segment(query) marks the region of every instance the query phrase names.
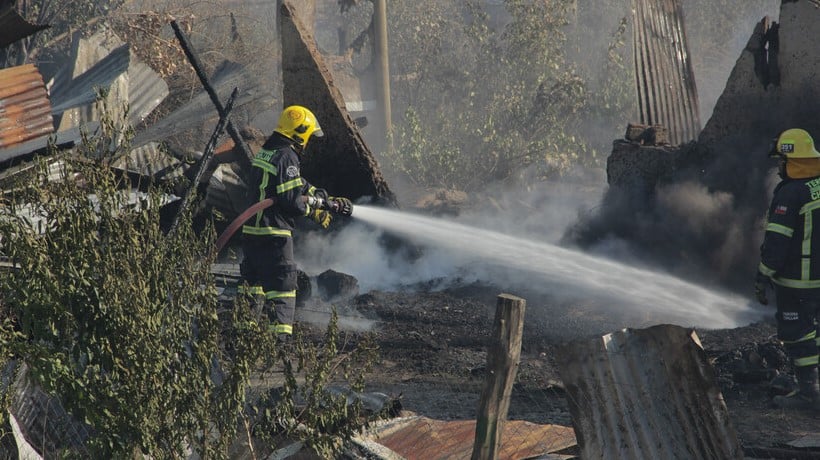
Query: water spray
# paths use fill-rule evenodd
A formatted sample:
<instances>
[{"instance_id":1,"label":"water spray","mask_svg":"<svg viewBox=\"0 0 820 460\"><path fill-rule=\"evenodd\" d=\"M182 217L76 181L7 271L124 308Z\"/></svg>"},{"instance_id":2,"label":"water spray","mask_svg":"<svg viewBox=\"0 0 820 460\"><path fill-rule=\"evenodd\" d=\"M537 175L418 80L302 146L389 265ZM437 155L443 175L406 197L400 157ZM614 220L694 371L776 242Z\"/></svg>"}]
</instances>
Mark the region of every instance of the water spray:
<instances>
[{"instance_id":1,"label":"water spray","mask_svg":"<svg viewBox=\"0 0 820 460\"><path fill-rule=\"evenodd\" d=\"M472 256L480 263L493 263L531 273L546 284L555 284L569 287L581 296L600 298L649 311L665 313L692 323L683 325L711 329L737 327L762 318L763 312L748 299L734 294L705 288L670 275L623 264L613 260L550 244L465 225L442 219L366 205L357 205L353 214L355 219L418 243L451 250Z\"/></svg>"}]
</instances>

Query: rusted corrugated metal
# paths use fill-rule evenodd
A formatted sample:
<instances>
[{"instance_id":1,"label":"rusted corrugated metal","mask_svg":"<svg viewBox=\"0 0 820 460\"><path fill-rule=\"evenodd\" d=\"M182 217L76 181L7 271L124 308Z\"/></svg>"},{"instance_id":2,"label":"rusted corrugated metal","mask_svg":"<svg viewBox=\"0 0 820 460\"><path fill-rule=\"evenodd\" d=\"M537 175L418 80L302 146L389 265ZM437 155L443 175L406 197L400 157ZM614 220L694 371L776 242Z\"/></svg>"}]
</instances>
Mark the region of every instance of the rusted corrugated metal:
<instances>
[{"instance_id":1,"label":"rusted corrugated metal","mask_svg":"<svg viewBox=\"0 0 820 460\"><path fill-rule=\"evenodd\" d=\"M392 420L372 430L367 439L378 444L408 460L444 460L471 459L475 435L475 421L471 420L443 421L417 416ZM499 458L512 460L534 458L562 451L577 445L572 428L558 425L540 425L529 422L512 420L504 423L499 454Z\"/></svg>"},{"instance_id":2,"label":"rusted corrugated metal","mask_svg":"<svg viewBox=\"0 0 820 460\"><path fill-rule=\"evenodd\" d=\"M42 76L36 66L29 64L0 70L0 150L37 138L46 137L54 131L50 102Z\"/></svg>"},{"instance_id":3,"label":"rusted corrugated metal","mask_svg":"<svg viewBox=\"0 0 820 460\"><path fill-rule=\"evenodd\" d=\"M662 325L642 330L627 329L587 342L580 341L563 346L556 355L562 379L564 383L582 458L607 459L743 459L743 453L718 386L714 370L710 365L694 331L671 325Z\"/></svg>"},{"instance_id":4,"label":"rusted corrugated metal","mask_svg":"<svg viewBox=\"0 0 820 460\"><path fill-rule=\"evenodd\" d=\"M696 139L701 128L699 113L697 90L686 38L683 13L679 0L633 0L633 40L636 81L641 122L647 125L659 124L668 128L671 142L676 145Z\"/></svg>"},{"instance_id":5,"label":"rusted corrugated metal","mask_svg":"<svg viewBox=\"0 0 820 460\"><path fill-rule=\"evenodd\" d=\"M28 22L16 11L13 0L0 0L0 48L7 46L51 26L47 25L36 25Z\"/></svg>"}]
</instances>

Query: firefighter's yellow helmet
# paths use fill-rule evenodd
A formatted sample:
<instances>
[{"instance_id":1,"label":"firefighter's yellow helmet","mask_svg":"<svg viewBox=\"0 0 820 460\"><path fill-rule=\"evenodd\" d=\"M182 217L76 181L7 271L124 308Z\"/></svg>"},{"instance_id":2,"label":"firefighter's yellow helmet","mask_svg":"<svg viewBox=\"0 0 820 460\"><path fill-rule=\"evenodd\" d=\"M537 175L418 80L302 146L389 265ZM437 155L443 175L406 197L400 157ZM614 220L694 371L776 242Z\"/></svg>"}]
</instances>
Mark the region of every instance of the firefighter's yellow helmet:
<instances>
[{"instance_id":1,"label":"firefighter's yellow helmet","mask_svg":"<svg viewBox=\"0 0 820 460\"><path fill-rule=\"evenodd\" d=\"M795 128L786 130L779 136L777 140L775 153L783 156L788 159L813 159L820 158L820 153L815 150L813 139L807 131Z\"/></svg>"},{"instance_id":2,"label":"firefighter's yellow helmet","mask_svg":"<svg viewBox=\"0 0 820 460\"><path fill-rule=\"evenodd\" d=\"M322 137L323 133L321 128L314 114L309 109L295 104L284 109L280 117L275 131L297 143L299 146L304 147L311 136Z\"/></svg>"}]
</instances>

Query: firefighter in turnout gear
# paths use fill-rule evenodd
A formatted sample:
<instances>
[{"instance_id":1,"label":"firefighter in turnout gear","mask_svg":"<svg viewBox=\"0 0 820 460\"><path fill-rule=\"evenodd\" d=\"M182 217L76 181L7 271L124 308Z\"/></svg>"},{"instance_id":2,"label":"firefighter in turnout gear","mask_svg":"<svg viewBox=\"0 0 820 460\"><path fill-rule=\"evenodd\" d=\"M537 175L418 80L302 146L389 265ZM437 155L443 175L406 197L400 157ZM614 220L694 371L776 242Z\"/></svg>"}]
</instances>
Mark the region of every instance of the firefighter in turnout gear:
<instances>
[{"instance_id":1,"label":"firefighter in turnout gear","mask_svg":"<svg viewBox=\"0 0 820 460\"><path fill-rule=\"evenodd\" d=\"M820 154L815 149L812 137L803 129L790 129L783 132L774 143L771 155L780 158L780 175L782 180L775 188L768 212L765 234L761 248L761 260L755 282L755 292L758 302L768 304L767 287L774 286L777 310L776 315L778 336L794 366L798 388L790 394L773 398L775 405L784 408L796 408L820 411L820 388L818 384L818 349L820 345L818 318L820 307Z\"/></svg>"},{"instance_id":2,"label":"firefighter in turnout gear","mask_svg":"<svg viewBox=\"0 0 820 460\"><path fill-rule=\"evenodd\" d=\"M333 213L349 215L353 212L350 199L329 197L326 192L311 185L300 175L300 157L311 136L322 137L323 133L313 113L306 108L299 106L289 106L283 110L276 128L254 157L248 183L248 198L251 203L273 198L273 204L249 219L242 228L242 246L244 258L239 268L244 282L239 291L252 297L255 305L266 315L270 322L270 329L280 341L287 341L292 334L295 311L297 283L297 268L294 258L293 233L296 218L309 217L323 228L328 228Z\"/></svg>"}]
</instances>

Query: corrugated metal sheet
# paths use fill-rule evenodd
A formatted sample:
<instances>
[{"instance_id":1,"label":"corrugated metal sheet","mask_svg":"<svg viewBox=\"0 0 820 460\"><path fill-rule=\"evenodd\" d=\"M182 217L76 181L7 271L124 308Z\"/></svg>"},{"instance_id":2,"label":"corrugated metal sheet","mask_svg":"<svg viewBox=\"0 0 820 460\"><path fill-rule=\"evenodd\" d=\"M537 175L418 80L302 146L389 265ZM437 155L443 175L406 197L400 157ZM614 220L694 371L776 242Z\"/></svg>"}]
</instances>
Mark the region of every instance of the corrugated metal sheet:
<instances>
[{"instance_id":1,"label":"corrugated metal sheet","mask_svg":"<svg viewBox=\"0 0 820 460\"><path fill-rule=\"evenodd\" d=\"M662 325L642 330L626 329L592 341L571 343L558 350L556 357L565 387L582 458L597 459L743 459L743 454L713 371L694 331L671 325Z\"/></svg>"},{"instance_id":2,"label":"corrugated metal sheet","mask_svg":"<svg viewBox=\"0 0 820 460\"><path fill-rule=\"evenodd\" d=\"M15 215L24 220L27 225L34 231L39 234L43 234L47 232L49 228L48 216L44 214L38 205L30 203L25 203L17 206L15 210ZM120 209L126 209L132 211L141 211L149 194L134 189L129 191L123 190L120 194L124 201ZM167 194L162 194L159 205L163 206L179 200L178 196ZM96 194L89 194L88 199L96 209L99 205L99 199ZM63 173L58 169L60 165L50 165L50 175L56 175ZM0 209L0 218L3 218L4 209Z\"/></svg>"},{"instance_id":3,"label":"corrugated metal sheet","mask_svg":"<svg viewBox=\"0 0 820 460\"><path fill-rule=\"evenodd\" d=\"M218 166L209 179L206 195L206 203L223 213L227 218L231 219L242 212L247 207L246 194L247 188L232 164L223 164Z\"/></svg>"},{"instance_id":4,"label":"corrugated metal sheet","mask_svg":"<svg viewBox=\"0 0 820 460\"><path fill-rule=\"evenodd\" d=\"M367 439L383 446L408 460L447 460L470 459L475 437L475 420L442 421L416 416L392 420L371 430ZM556 425L538 425L528 421L505 421L498 458L513 460L533 458L562 451L577 445L572 427Z\"/></svg>"},{"instance_id":5,"label":"corrugated metal sheet","mask_svg":"<svg viewBox=\"0 0 820 460\"><path fill-rule=\"evenodd\" d=\"M633 0L633 38L635 70L641 123L649 125L661 124L668 129L672 144L680 144L696 139L701 128L699 113L697 90L685 33L683 12L679 0Z\"/></svg>"},{"instance_id":6,"label":"corrugated metal sheet","mask_svg":"<svg viewBox=\"0 0 820 460\"><path fill-rule=\"evenodd\" d=\"M108 89L114 80L124 73L128 68L130 57L128 45L121 45L75 78L56 80L51 90L54 114L58 114L72 108L93 103L97 96L96 89Z\"/></svg>"},{"instance_id":7,"label":"corrugated metal sheet","mask_svg":"<svg viewBox=\"0 0 820 460\"><path fill-rule=\"evenodd\" d=\"M13 391L10 412L16 419L21 433L28 444L37 448L47 458L53 458L56 452L70 448L80 455L91 455L84 446L85 441L89 436L88 427L75 419L66 412L59 400L48 395L30 378L25 364L20 364L20 368L13 383ZM10 366L16 366L15 362Z\"/></svg>"},{"instance_id":8,"label":"corrugated metal sheet","mask_svg":"<svg viewBox=\"0 0 820 460\"><path fill-rule=\"evenodd\" d=\"M159 143L152 142L131 150L129 153L118 158L112 163L112 167L118 168L127 171L144 176L150 176L161 175L163 180L180 176L184 170L180 167L180 161L169 154Z\"/></svg>"},{"instance_id":9,"label":"corrugated metal sheet","mask_svg":"<svg viewBox=\"0 0 820 460\"><path fill-rule=\"evenodd\" d=\"M169 89L167 83L148 65L132 57L130 65L127 72L129 105L129 121L134 125L143 122L146 117L169 95Z\"/></svg>"},{"instance_id":10,"label":"corrugated metal sheet","mask_svg":"<svg viewBox=\"0 0 820 460\"><path fill-rule=\"evenodd\" d=\"M37 25L30 23L20 16L14 6L14 0L0 0L0 48L7 46L51 26L47 25Z\"/></svg>"},{"instance_id":11,"label":"corrugated metal sheet","mask_svg":"<svg viewBox=\"0 0 820 460\"><path fill-rule=\"evenodd\" d=\"M80 142L82 138L82 132L93 134L99 129L99 122L92 122L81 128L74 128L66 131L62 131L46 136L39 137L13 146L6 149L0 149L0 163L34 152L44 150L48 147L50 138L54 140L54 144L60 147L69 147Z\"/></svg>"},{"instance_id":12,"label":"corrugated metal sheet","mask_svg":"<svg viewBox=\"0 0 820 460\"><path fill-rule=\"evenodd\" d=\"M74 65L72 70L61 73L55 80L52 90L55 101L55 107L65 111L59 130L68 129L100 118L96 108L89 104L94 101L94 85L108 88L107 105L115 120L125 120L134 126L142 121L170 93L166 82L147 65L139 61L128 50L128 46L110 31L102 31L86 39L79 40L74 50ZM123 112L123 101L128 101L128 110L127 119Z\"/></svg>"},{"instance_id":13,"label":"corrugated metal sheet","mask_svg":"<svg viewBox=\"0 0 820 460\"><path fill-rule=\"evenodd\" d=\"M34 65L29 64L0 70L0 149L4 149L36 138L47 137L54 129L50 103L42 76Z\"/></svg>"}]
</instances>

